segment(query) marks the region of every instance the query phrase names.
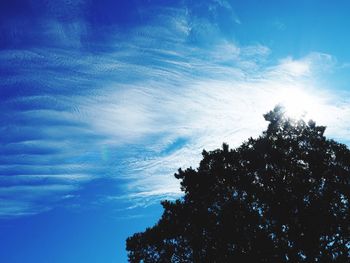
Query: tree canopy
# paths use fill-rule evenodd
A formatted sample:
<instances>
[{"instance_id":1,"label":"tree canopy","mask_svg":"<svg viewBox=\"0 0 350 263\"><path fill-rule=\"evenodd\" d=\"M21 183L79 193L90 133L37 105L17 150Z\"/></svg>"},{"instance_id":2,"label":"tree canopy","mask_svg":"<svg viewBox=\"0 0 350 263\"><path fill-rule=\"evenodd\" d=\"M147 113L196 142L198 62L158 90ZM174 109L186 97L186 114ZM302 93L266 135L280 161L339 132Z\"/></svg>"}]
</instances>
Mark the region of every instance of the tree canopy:
<instances>
[{"instance_id":1,"label":"tree canopy","mask_svg":"<svg viewBox=\"0 0 350 263\"><path fill-rule=\"evenodd\" d=\"M226 143L221 149L208 152L203 150L203 157L198 168L179 169L175 176L181 183L181 189L185 195L174 201L163 201L164 212L157 224L141 233L137 233L127 239L128 258L130 262L297 262L350 262L350 215L349 211L350 189L350 151L346 146L324 136L325 127L316 125L314 121L293 120L284 115L283 107L278 106L264 116L269 123L267 130L258 138L250 138L236 149L230 149Z\"/></svg>"}]
</instances>

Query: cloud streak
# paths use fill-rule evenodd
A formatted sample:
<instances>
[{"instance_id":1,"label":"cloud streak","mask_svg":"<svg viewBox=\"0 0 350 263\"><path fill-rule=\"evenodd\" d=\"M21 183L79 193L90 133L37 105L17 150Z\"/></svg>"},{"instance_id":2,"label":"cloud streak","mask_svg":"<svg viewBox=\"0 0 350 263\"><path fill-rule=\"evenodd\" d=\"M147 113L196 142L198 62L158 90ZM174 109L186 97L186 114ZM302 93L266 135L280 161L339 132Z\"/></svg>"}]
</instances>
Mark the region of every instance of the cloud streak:
<instances>
[{"instance_id":1,"label":"cloud streak","mask_svg":"<svg viewBox=\"0 0 350 263\"><path fill-rule=\"evenodd\" d=\"M179 167L196 166L203 148L209 150L217 148L224 141L235 147L248 137L257 135L267 126L261 115L271 109L289 94L301 91L316 98L319 115L313 118L322 123L330 126L328 134L345 142L350 140L349 128L345 121L350 117L349 101L342 99L319 86L320 73L329 72L337 62L331 55L315 53L297 59L289 57L274 61L270 58L271 49L260 44L243 46L224 38L219 38L213 42L197 44L204 34L198 24L205 25L211 21L197 22L185 8L161 8L143 11L145 16L158 10L158 14L146 25L138 25L127 32L112 26L116 36L105 43L93 42L97 47L95 52L82 48L81 35L67 34L66 29L47 29L47 34L52 33L65 43L79 43L79 48L53 47L28 47L24 49L5 49L0 52L0 69L2 73L0 131L0 181L1 217L18 216L39 213L52 208L66 196L83 188L85 184L106 177L115 179L116 184L122 182L121 190L112 196L104 196L104 200L128 200L130 207L149 205L160 198L178 196L178 184L172 175ZM70 30L80 32L89 25L79 20ZM230 8L227 1L213 1L217 5L213 10ZM218 28L209 27L209 36L217 34Z\"/></svg>"}]
</instances>

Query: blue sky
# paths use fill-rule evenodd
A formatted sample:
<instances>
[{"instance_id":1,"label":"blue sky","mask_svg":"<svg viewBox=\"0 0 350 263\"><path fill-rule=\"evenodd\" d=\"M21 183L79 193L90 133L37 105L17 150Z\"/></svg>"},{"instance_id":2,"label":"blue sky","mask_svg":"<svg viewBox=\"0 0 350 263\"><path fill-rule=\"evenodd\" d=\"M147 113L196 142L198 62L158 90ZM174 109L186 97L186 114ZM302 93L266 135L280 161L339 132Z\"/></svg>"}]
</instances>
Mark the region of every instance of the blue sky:
<instances>
[{"instance_id":1,"label":"blue sky","mask_svg":"<svg viewBox=\"0 0 350 263\"><path fill-rule=\"evenodd\" d=\"M27 262L43 263L74 262L126 262L125 241L126 237L155 223L161 214L159 200L179 197L179 185L172 175L180 167L196 167L203 148L211 151L227 141L233 148L249 137L258 135L267 127L261 115L278 103L284 103L291 115L304 113L327 127L328 136L350 145L350 105L349 88L350 70L349 1L251 1L200 0L166 1L144 0L122 1L5 0L0 2L0 139L0 261L8 263Z\"/></svg>"}]
</instances>

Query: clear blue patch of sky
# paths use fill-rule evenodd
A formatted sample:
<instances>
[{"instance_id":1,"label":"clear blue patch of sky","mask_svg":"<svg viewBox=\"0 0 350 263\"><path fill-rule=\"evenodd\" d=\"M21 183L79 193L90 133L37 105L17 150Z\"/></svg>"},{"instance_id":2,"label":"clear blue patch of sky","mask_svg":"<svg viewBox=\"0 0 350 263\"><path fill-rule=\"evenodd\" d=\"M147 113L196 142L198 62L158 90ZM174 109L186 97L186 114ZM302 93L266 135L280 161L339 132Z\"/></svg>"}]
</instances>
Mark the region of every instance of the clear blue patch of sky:
<instances>
[{"instance_id":1,"label":"clear blue patch of sky","mask_svg":"<svg viewBox=\"0 0 350 263\"><path fill-rule=\"evenodd\" d=\"M166 148L162 150L160 154L163 155L167 155L174 152L175 151L181 148L186 145L189 140L185 138L177 138L176 140L166 146Z\"/></svg>"},{"instance_id":2,"label":"clear blue patch of sky","mask_svg":"<svg viewBox=\"0 0 350 263\"><path fill-rule=\"evenodd\" d=\"M350 3L347 1L339 1L335 3L331 1L270 1L248 0L248 1L234 3L236 13L238 14L242 23L236 30L235 36L239 42L243 44L250 43L260 43L271 48L272 54L276 57L291 55L296 57L300 57L312 52L322 52L331 54L335 56L341 61L348 61L350 58L350 52L348 46L350 38L347 32L350 25L350 21L348 18L348 10L350 10Z\"/></svg>"},{"instance_id":3,"label":"clear blue patch of sky","mask_svg":"<svg viewBox=\"0 0 350 263\"><path fill-rule=\"evenodd\" d=\"M92 209L90 208L73 207L67 208L58 207L48 212L33 216L28 216L5 221L1 220L0 229L1 243L0 258L2 262L11 263L24 262L47 263L69 263L84 262L89 263L104 262L108 263L119 262L126 262L126 253L125 246L126 238L136 232L142 231L147 227L154 224L161 215L161 210L160 205L155 205L144 208L139 208L136 214L129 211L116 212L115 206L111 203L101 207Z\"/></svg>"}]
</instances>

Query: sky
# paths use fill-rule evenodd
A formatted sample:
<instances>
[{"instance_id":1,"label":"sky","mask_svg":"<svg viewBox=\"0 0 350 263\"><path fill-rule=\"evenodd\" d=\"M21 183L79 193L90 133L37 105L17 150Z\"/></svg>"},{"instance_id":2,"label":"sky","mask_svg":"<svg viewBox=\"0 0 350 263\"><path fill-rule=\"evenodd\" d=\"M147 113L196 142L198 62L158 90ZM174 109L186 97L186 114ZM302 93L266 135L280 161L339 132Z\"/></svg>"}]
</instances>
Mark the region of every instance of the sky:
<instances>
[{"instance_id":1,"label":"sky","mask_svg":"<svg viewBox=\"0 0 350 263\"><path fill-rule=\"evenodd\" d=\"M180 198L179 182L173 176L178 168L197 167L203 149L212 150L220 147L224 141L235 148L250 137L257 137L267 126L262 115L280 103L285 105L287 113L292 116L314 119L318 124L327 126L326 135L350 146L350 68L349 1L308 0L276 1L181 0L177 1L145 0L2 0L0 4L0 250L0 261L8 263L66 263L127 262L124 239L133 234L155 224L162 212L159 200Z\"/></svg>"}]
</instances>

